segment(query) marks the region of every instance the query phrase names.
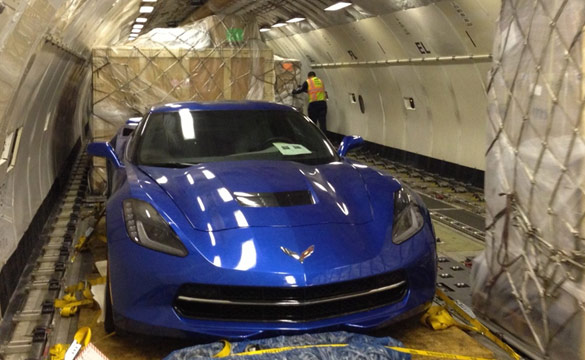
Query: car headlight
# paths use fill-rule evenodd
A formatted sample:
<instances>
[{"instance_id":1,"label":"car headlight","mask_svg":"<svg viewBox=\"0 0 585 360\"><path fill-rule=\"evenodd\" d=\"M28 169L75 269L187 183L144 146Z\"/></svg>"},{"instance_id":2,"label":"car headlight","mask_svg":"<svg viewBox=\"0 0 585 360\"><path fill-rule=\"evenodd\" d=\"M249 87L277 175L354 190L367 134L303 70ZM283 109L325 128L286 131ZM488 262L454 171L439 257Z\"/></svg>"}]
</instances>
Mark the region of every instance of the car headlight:
<instances>
[{"instance_id":1,"label":"car headlight","mask_svg":"<svg viewBox=\"0 0 585 360\"><path fill-rule=\"evenodd\" d=\"M135 199L128 199L123 201L123 210L126 227L129 237L138 244L151 249L169 254L183 257L188 254L186 249L178 237L170 226L154 208L147 202Z\"/></svg>"},{"instance_id":2,"label":"car headlight","mask_svg":"<svg viewBox=\"0 0 585 360\"><path fill-rule=\"evenodd\" d=\"M394 194L394 209L393 228L392 241L396 244L400 244L408 239L418 232L424 226L424 219L419 207L409 190L403 187Z\"/></svg>"}]
</instances>

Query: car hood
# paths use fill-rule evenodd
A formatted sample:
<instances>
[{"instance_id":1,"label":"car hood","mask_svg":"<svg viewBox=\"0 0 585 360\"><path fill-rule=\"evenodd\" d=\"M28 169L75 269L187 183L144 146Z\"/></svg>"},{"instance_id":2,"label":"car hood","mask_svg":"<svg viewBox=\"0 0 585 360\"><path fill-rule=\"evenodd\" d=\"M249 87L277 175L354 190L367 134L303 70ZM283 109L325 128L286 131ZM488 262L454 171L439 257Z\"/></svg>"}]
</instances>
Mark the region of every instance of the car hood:
<instances>
[{"instance_id":1,"label":"car hood","mask_svg":"<svg viewBox=\"0 0 585 360\"><path fill-rule=\"evenodd\" d=\"M207 163L186 168L168 168L140 166L141 170L159 184L197 230L213 231L245 227L289 227L331 223L348 224L362 224L372 220L372 212L369 196L362 178L358 171L350 164L343 162L336 162L318 166L284 161L232 161Z\"/></svg>"}]
</instances>

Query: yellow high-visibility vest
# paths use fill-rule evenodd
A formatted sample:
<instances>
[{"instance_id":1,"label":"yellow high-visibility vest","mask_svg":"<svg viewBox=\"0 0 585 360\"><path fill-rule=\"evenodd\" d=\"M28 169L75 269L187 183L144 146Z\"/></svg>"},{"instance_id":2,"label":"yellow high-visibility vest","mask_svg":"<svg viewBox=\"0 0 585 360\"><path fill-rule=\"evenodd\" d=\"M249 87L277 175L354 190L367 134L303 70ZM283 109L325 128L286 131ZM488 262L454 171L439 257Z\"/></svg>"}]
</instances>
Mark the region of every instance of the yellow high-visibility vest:
<instances>
[{"instance_id":1,"label":"yellow high-visibility vest","mask_svg":"<svg viewBox=\"0 0 585 360\"><path fill-rule=\"evenodd\" d=\"M325 90L323 83L320 79L316 77L312 77L307 80L308 84L308 88L309 102L319 101L323 101L326 97Z\"/></svg>"}]
</instances>

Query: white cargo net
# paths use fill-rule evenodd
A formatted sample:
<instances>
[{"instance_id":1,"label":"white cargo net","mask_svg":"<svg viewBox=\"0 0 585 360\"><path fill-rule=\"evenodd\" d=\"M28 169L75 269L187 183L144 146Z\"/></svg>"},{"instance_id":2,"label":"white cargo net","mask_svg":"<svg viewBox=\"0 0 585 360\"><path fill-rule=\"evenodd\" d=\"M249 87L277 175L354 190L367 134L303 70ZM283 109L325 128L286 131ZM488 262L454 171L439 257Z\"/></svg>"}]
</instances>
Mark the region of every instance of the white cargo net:
<instances>
[{"instance_id":1,"label":"white cargo net","mask_svg":"<svg viewBox=\"0 0 585 360\"><path fill-rule=\"evenodd\" d=\"M473 305L476 310L512 335L512 342L534 357L561 359L585 359L584 331L585 273L584 217L585 213L585 143L583 59L583 27L585 23L585 2L581 0L504 0L495 42L495 59L489 82L489 116L485 190L487 209L486 249L473 266Z\"/></svg>"},{"instance_id":2,"label":"white cargo net","mask_svg":"<svg viewBox=\"0 0 585 360\"><path fill-rule=\"evenodd\" d=\"M93 48L93 134L95 139L109 140L118 128L130 117L144 114L152 105L184 101L255 100L290 102L288 95L300 80L300 62L293 60L275 62L273 52L260 39L258 27L254 19L232 16L217 15L177 28L154 29L132 41L109 47ZM275 99L275 85L278 91Z\"/></svg>"}]
</instances>

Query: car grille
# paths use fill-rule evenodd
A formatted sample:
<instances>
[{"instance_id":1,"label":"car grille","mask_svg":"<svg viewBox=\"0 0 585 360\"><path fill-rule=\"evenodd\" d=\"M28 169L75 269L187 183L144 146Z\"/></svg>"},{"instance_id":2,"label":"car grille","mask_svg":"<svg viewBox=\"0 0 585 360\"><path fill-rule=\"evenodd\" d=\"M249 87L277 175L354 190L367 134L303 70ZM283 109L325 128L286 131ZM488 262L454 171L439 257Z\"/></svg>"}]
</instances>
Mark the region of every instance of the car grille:
<instances>
[{"instance_id":1,"label":"car grille","mask_svg":"<svg viewBox=\"0 0 585 360\"><path fill-rule=\"evenodd\" d=\"M406 294L408 287L404 273L400 271L359 279L323 285L302 287L273 287L227 286L188 284L181 286L176 297L174 307L179 315L191 318L236 321L291 322L300 322L311 321L355 313L382 307L400 301Z\"/></svg>"}]
</instances>

